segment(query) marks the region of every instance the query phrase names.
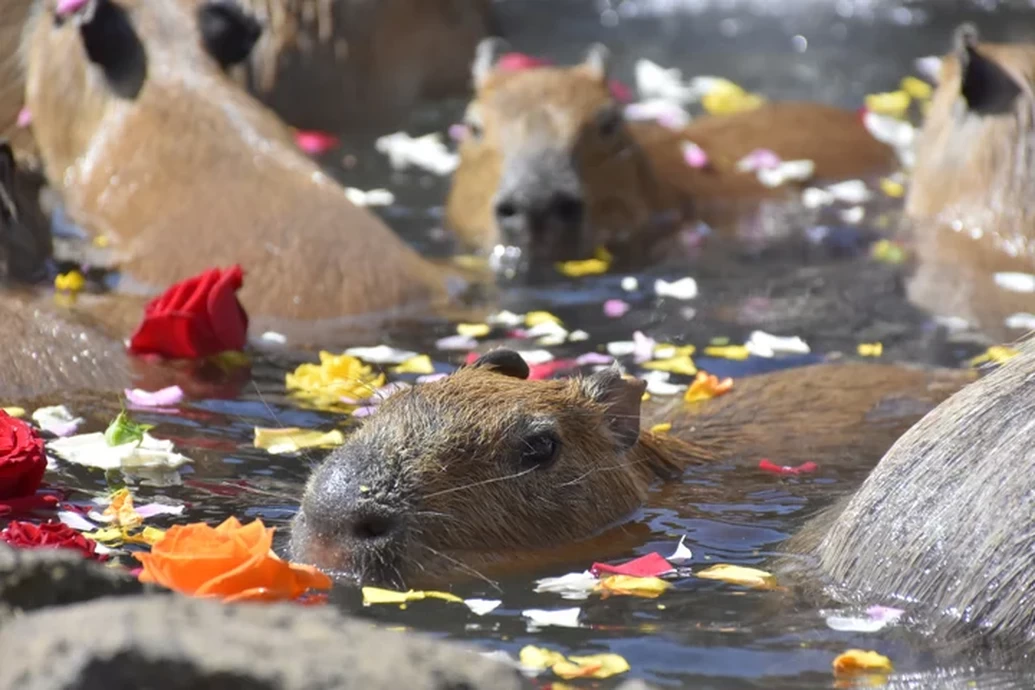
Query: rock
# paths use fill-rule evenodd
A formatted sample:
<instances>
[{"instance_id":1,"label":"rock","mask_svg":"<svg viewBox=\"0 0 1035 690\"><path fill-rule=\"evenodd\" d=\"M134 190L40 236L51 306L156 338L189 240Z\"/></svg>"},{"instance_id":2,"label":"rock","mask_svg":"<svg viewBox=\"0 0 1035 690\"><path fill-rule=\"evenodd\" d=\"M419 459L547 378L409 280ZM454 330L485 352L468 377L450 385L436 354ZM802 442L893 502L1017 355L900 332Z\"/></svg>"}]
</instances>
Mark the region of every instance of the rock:
<instances>
[{"instance_id":1,"label":"rock","mask_svg":"<svg viewBox=\"0 0 1035 690\"><path fill-rule=\"evenodd\" d=\"M59 549L40 549L30 550L14 549L0 542L0 624L5 620L4 612L30 611L36 609L86 601L100 597L136 594L146 591L159 591L154 588L146 588L126 571L113 568L85 559L75 551Z\"/></svg>"},{"instance_id":2,"label":"rock","mask_svg":"<svg viewBox=\"0 0 1035 690\"><path fill-rule=\"evenodd\" d=\"M515 670L460 647L415 634L377 629L365 623L344 618L331 607L308 608L290 604L263 605L255 604L224 605L216 602L173 596L141 596L105 599L27 614L0 628L0 687L24 690L117 690L124 689L173 690L231 688L242 690L363 689L461 690L531 688Z\"/></svg>"}]
</instances>

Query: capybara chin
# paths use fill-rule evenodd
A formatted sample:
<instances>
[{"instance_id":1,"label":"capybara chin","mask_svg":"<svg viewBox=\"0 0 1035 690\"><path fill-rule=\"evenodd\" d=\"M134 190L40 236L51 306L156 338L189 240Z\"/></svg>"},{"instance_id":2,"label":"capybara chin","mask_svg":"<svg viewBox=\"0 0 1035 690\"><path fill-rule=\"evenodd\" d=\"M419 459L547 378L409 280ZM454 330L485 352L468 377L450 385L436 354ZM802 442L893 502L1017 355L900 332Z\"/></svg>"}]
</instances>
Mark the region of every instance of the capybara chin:
<instances>
[{"instance_id":1,"label":"capybara chin","mask_svg":"<svg viewBox=\"0 0 1035 690\"><path fill-rule=\"evenodd\" d=\"M214 1L89 0L66 16L58 16L54 0L42 0L27 27L22 51L27 71L27 100L34 117L33 127L48 180L62 194L68 216L93 236L107 235L124 284L154 292L210 267L240 263L247 275L240 299L253 316L286 319L319 319L393 310L408 305L423 305L446 298L445 279L372 214L349 203L341 187L296 149L291 133L281 121L225 75L225 61L243 57L241 41L255 38L252 22ZM221 29L203 34L202 25Z\"/></svg>"},{"instance_id":2,"label":"capybara chin","mask_svg":"<svg viewBox=\"0 0 1035 690\"><path fill-rule=\"evenodd\" d=\"M623 264L636 267L671 254L678 231L701 220L723 231L735 226L738 218L756 209L762 199L789 199L801 186L763 187L754 173L738 171L737 162L756 149L770 149L786 160L809 159L815 163L815 178L825 180L873 175L894 169L897 161L892 149L871 137L855 113L819 104L786 102L728 116L702 117L678 132L656 123L628 122L608 86L608 51L601 45L592 46L583 63L568 67L541 67L516 71L495 68L503 42L488 38L479 45L472 69L476 94L465 115L467 135L460 147L460 160L447 201L447 222L465 246L487 252L499 244L520 248L524 255L518 264L504 266L509 273L540 275L556 261L587 258L603 245ZM684 159L682 142L694 142L707 153L710 163L704 168L691 168Z\"/></svg>"},{"instance_id":3,"label":"capybara chin","mask_svg":"<svg viewBox=\"0 0 1035 690\"><path fill-rule=\"evenodd\" d=\"M944 57L934 98L917 141L915 167L905 208L916 238L917 269L907 288L912 301L940 315L962 317L1000 342L1018 337L1031 322L1007 326L1010 315L1035 313L1035 301L1031 292L1003 289L995 278L999 273L1033 273L1035 267L1035 94L1035 44L1007 45L979 42L975 27L963 24L955 33L953 51Z\"/></svg>"},{"instance_id":4,"label":"capybara chin","mask_svg":"<svg viewBox=\"0 0 1035 690\"><path fill-rule=\"evenodd\" d=\"M731 393L704 403L673 402L640 411L645 382L625 377L613 366L581 379L528 381L528 367L516 352L495 349L447 378L393 394L310 478L292 529L291 557L365 582L409 586L414 581L455 579L490 564L501 567L537 562L532 552L571 547L632 516L656 479L676 479L690 463L757 461L762 457L806 457L822 464L873 463L915 419L973 378L969 372L861 364L819 365L739 380ZM654 433L640 429L664 421L673 423L670 433Z\"/></svg>"},{"instance_id":5,"label":"capybara chin","mask_svg":"<svg viewBox=\"0 0 1035 690\"><path fill-rule=\"evenodd\" d=\"M819 579L842 600L902 607L928 628L946 653L991 649L1017 657L1035 651L1035 424L1035 344L1030 340L1020 345L1021 354L996 371L951 396L901 437L889 450L856 493L811 521L786 545L786 551L811 555L818 564L802 575L813 582Z\"/></svg>"}]
</instances>

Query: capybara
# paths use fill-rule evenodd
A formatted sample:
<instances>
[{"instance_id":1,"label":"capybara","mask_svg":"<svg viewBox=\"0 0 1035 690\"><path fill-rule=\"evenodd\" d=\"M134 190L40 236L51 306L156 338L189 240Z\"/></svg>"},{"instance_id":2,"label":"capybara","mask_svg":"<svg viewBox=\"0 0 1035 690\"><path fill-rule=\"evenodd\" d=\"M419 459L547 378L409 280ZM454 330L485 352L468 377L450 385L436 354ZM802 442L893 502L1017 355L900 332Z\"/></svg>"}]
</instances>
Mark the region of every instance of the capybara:
<instances>
[{"instance_id":1,"label":"capybara","mask_svg":"<svg viewBox=\"0 0 1035 690\"><path fill-rule=\"evenodd\" d=\"M392 310L405 305L424 304L446 297L446 279L369 212L348 202L343 189L297 150L286 125L228 78L222 61L242 51L215 47L212 35L203 36L199 27L215 14L219 23L243 22L235 32L224 26L219 34L234 42L252 30L246 16L211 0L192 3L137 0L89 0L62 17L54 0L43 0L29 22L23 48L27 69L27 102L34 115L33 129L49 182L61 193L68 217L90 234L109 240L123 291L153 292L210 267L241 263L247 275L240 299L253 316L289 319L318 319Z\"/></svg>"},{"instance_id":2,"label":"capybara","mask_svg":"<svg viewBox=\"0 0 1035 690\"><path fill-rule=\"evenodd\" d=\"M242 65L240 60L230 65L233 76L293 126L338 132L358 127L383 129L399 123L419 101L467 93L470 59L479 40L497 32L491 0L222 0L221 9L207 15L203 29L217 34L228 27L222 14L243 9L264 30L258 44ZM33 148L29 130L16 124L24 102L24 80L18 57L22 31L35 0L4 0L0 5L0 135L13 139L19 155ZM198 0L174 0L189 10Z\"/></svg>"},{"instance_id":3,"label":"capybara","mask_svg":"<svg viewBox=\"0 0 1035 690\"><path fill-rule=\"evenodd\" d=\"M1035 518L1032 511L1035 486L1035 341L1020 343L1021 355L946 400L905 433L889 450L856 493L817 516L786 544L785 551L812 555L805 577L820 580L824 590L848 601L903 607L931 633L947 653L964 648L1031 653L1035 639Z\"/></svg>"},{"instance_id":4,"label":"capybara","mask_svg":"<svg viewBox=\"0 0 1035 690\"><path fill-rule=\"evenodd\" d=\"M522 551L572 545L628 518L642 503L655 479L676 479L689 464L725 461L757 463L761 457L807 458L821 464L875 462L894 440L924 413L972 378L971 372L860 364L820 365L741 379L728 394L702 403L673 402L640 408L645 383L610 367L581 379L526 381L529 369L517 352L494 349L447 378L396 393L311 475L292 532L292 557L367 581L407 585L414 579L439 578L479 564L493 552L515 555ZM646 429L670 421L672 430L655 433Z\"/></svg>"},{"instance_id":5,"label":"capybara","mask_svg":"<svg viewBox=\"0 0 1035 690\"><path fill-rule=\"evenodd\" d=\"M635 267L670 253L679 230L701 220L721 230L761 199L786 197L802 188L798 183L769 189L751 172L738 171L737 162L756 149L770 149L785 160L812 159L817 180L829 180L878 174L896 167L895 152L871 136L856 113L814 103L775 103L732 115L699 118L676 132L656 122L629 122L608 88L608 52L601 44L592 47L583 63L568 67L541 67L516 71L495 68L502 41L489 38L480 45L472 70L476 92L465 117L468 133L459 148L460 160L447 201L447 222L466 247L486 251L498 244L519 247L527 254L520 269L593 256L596 247L605 246L623 265ZM685 161L681 142L696 143L710 158L707 166L695 169Z\"/></svg>"},{"instance_id":6,"label":"capybara","mask_svg":"<svg viewBox=\"0 0 1035 690\"><path fill-rule=\"evenodd\" d=\"M128 360L122 343L102 330L87 324L85 314L70 320L48 295L35 294L19 283L36 276L49 254L47 240L41 231L46 225L37 225L39 211L34 199L25 192L39 189L22 180L9 143L0 141L0 318L6 327L0 357L0 406L31 397L78 389L113 390L129 382Z\"/></svg>"},{"instance_id":7,"label":"capybara","mask_svg":"<svg viewBox=\"0 0 1035 690\"><path fill-rule=\"evenodd\" d=\"M401 121L415 105L424 100L464 94L469 90L470 57L481 39L498 33L490 0L255 0L237 0L261 21L266 31L246 64L246 81L256 95L293 126L334 131L372 127L382 129Z\"/></svg>"},{"instance_id":8,"label":"capybara","mask_svg":"<svg viewBox=\"0 0 1035 690\"><path fill-rule=\"evenodd\" d=\"M1020 289L1003 286L1004 273L1035 274L1035 93L1035 45L1004 45L980 43L974 26L964 25L955 32L953 51L943 58L939 82L916 146L916 161L906 207L916 242L916 270L908 285L908 294L915 303L937 314L964 318L998 341L1012 340L1031 327L1031 314L1035 313L1035 293L1022 276Z\"/></svg>"}]
</instances>

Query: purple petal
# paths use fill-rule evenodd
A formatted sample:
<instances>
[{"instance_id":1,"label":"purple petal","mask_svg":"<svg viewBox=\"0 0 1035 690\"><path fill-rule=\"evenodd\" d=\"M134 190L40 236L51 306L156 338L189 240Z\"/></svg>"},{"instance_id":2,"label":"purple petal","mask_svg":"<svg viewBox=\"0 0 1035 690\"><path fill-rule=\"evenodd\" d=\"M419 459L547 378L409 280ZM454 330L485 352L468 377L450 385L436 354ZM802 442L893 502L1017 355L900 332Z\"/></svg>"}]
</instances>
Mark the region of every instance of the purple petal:
<instances>
[{"instance_id":1,"label":"purple petal","mask_svg":"<svg viewBox=\"0 0 1035 690\"><path fill-rule=\"evenodd\" d=\"M146 407L157 407L171 405L175 405L182 401L184 397L184 391L178 386L174 385L157 391L151 392L145 391L138 389L125 389L125 395L128 401L136 405Z\"/></svg>"},{"instance_id":2,"label":"purple petal","mask_svg":"<svg viewBox=\"0 0 1035 690\"><path fill-rule=\"evenodd\" d=\"M707 153L699 146L692 142L682 142L682 152L684 160L689 167L696 169L701 169L707 167L709 160Z\"/></svg>"},{"instance_id":3,"label":"purple petal","mask_svg":"<svg viewBox=\"0 0 1035 690\"><path fill-rule=\"evenodd\" d=\"M359 407L354 410L352 414L353 417L361 418L369 416L375 412L377 407L372 405L370 406Z\"/></svg>"},{"instance_id":4,"label":"purple petal","mask_svg":"<svg viewBox=\"0 0 1035 690\"><path fill-rule=\"evenodd\" d=\"M611 356L606 354L595 352L588 352L575 359L576 364L580 366L587 365L603 365L612 363L615 359Z\"/></svg>"},{"instance_id":5,"label":"purple petal","mask_svg":"<svg viewBox=\"0 0 1035 690\"><path fill-rule=\"evenodd\" d=\"M91 522L76 512L63 510L56 513L60 522L74 529L82 531L94 531L98 526Z\"/></svg>"},{"instance_id":6,"label":"purple petal","mask_svg":"<svg viewBox=\"0 0 1035 690\"><path fill-rule=\"evenodd\" d=\"M79 10L86 5L88 0L59 0L55 12L59 16L64 16L70 14Z\"/></svg>"},{"instance_id":7,"label":"purple petal","mask_svg":"<svg viewBox=\"0 0 1035 690\"><path fill-rule=\"evenodd\" d=\"M20 128L25 128L31 125L32 121L32 111L27 107L23 107L18 114L17 125Z\"/></svg>"},{"instance_id":8,"label":"purple petal","mask_svg":"<svg viewBox=\"0 0 1035 690\"><path fill-rule=\"evenodd\" d=\"M417 383L431 383L439 380L444 378L449 375L445 373L436 373L433 374L421 376L416 379Z\"/></svg>"},{"instance_id":9,"label":"purple petal","mask_svg":"<svg viewBox=\"0 0 1035 690\"><path fill-rule=\"evenodd\" d=\"M895 622L906 612L902 609L876 605L867 608L866 613L873 620L889 622Z\"/></svg>"},{"instance_id":10,"label":"purple petal","mask_svg":"<svg viewBox=\"0 0 1035 690\"><path fill-rule=\"evenodd\" d=\"M783 161L774 151L767 149L756 149L750 153L738 162L738 168L744 171L755 171L763 169L773 169L779 167Z\"/></svg>"},{"instance_id":11,"label":"purple petal","mask_svg":"<svg viewBox=\"0 0 1035 690\"><path fill-rule=\"evenodd\" d=\"M451 139L458 142L465 140L469 134L469 129L467 125L460 123L455 123L449 127L448 132Z\"/></svg>"},{"instance_id":12,"label":"purple petal","mask_svg":"<svg viewBox=\"0 0 1035 690\"><path fill-rule=\"evenodd\" d=\"M610 318L619 318L628 312L630 308L630 304L618 299L611 299L604 302L603 309L605 315Z\"/></svg>"},{"instance_id":13,"label":"purple petal","mask_svg":"<svg viewBox=\"0 0 1035 690\"><path fill-rule=\"evenodd\" d=\"M460 335L454 335L445 337L436 341L436 347L441 350L447 351L464 350L474 350L478 345L478 341L474 338L470 336Z\"/></svg>"}]
</instances>

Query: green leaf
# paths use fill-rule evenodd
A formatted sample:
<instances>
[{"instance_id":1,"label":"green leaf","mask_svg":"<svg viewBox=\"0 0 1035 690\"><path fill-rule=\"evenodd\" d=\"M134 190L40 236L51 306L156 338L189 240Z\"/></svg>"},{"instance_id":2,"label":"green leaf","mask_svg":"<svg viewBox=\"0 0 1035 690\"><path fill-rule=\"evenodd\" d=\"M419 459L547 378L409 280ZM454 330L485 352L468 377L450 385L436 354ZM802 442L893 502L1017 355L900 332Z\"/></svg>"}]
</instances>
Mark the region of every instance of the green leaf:
<instances>
[{"instance_id":1,"label":"green leaf","mask_svg":"<svg viewBox=\"0 0 1035 690\"><path fill-rule=\"evenodd\" d=\"M105 440L109 446L116 446L134 442L138 444L143 440L144 433L153 428L153 425L139 424L132 421L128 416L124 409L119 414L106 430L104 434Z\"/></svg>"}]
</instances>

